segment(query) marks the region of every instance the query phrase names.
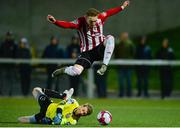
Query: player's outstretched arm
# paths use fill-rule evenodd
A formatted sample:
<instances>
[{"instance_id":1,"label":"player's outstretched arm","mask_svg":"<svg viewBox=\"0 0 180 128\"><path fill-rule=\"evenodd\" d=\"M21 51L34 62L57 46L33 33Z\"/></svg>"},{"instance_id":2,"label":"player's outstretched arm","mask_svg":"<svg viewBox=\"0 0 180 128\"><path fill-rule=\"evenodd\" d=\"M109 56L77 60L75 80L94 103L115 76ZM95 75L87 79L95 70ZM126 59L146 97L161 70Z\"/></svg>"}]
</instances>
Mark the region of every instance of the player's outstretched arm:
<instances>
[{"instance_id":1,"label":"player's outstretched arm","mask_svg":"<svg viewBox=\"0 0 180 128\"><path fill-rule=\"evenodd\" d=\"M129 0L126 0L121 7L124 9L125 8L128 6L129 6L130 2Z\"/></svg>"},{"instance_id":2,"label":"player's outstretched arm","mask_svg":"<svg viewBox=\"0 0 180 128\"><path fill-rule=\"evenodd\" d=\"M55 23L56 21L56 20L52 15L48 15L47 18L47 20L51 23Z\"/></svg>"},{"instance_id":3,"label":"player's outstretched arm","mask_svg":"<svg viewBox=\"0 0 180 128\"><path fill-rule=\"evenodd\" d=\"M126 8L128 5L129 7L130 1L128 0L126 0L122 5L114 8L109 9L105 12L104 12L99 15L102 20L104 20L108 18L108 17L116 14L120 12Z\"/></svg>"},{"instance_id":4,"label":"player's outstretched arm","mask_svg":"<svg viewBox=\"0 0 180 128\"><path fill-rule=\"evenodd\" d=\"M48 15L47 18L47 19L49 22L54 24L60 27L65 28L78 29L78 25L79 27L78 23L76 24L72 22L63 21L59 20L56 20L52 15Z\"/></svg>"}]
</instances>

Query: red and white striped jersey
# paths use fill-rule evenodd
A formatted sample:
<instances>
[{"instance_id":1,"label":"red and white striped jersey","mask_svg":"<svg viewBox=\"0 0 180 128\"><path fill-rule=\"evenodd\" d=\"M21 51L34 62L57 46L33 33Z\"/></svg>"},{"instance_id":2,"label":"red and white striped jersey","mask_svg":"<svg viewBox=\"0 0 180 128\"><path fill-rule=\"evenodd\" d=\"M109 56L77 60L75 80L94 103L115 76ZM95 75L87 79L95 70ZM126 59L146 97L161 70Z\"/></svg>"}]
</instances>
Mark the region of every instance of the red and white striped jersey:
<instances>
[{"instance_id":1,"label":"red and white striped jersey","mask_svg":"<svg viewBox=\"0 0 180 128\"><path fill-rule=\"evenodd\" d=\"M105 21L108 17L113 15L123 10L122 7L118 7L110 9L105 12L99 14L97 19L96 24L95 26L90 28L88 24L87 23L85 16L79 18L71 22L62 21L58 20L55 23L56 25L64 28L68 28L77 29L80 40L80 48L81 52L83 52L91 50L100 44L104 42L105 36L103 34L103 26Z\"/></svg>"},{"instance_id":2,"label":"red and white striped jersey","mask_svg":"<svg viewBox=\"0 0 180 128\"><path fill-rule=\"evenodd\" d=\"M77 24L79 24L81 26L78 30L78 34L80 39L80 48L81 52L83 52L91 50L97 46L104 41L103 28L103 24L102 20L98 18L96 22L96 25L95 26L90 28L87 23L85 17L81 17L76 20Z\"/></svg>"}]
</instances>

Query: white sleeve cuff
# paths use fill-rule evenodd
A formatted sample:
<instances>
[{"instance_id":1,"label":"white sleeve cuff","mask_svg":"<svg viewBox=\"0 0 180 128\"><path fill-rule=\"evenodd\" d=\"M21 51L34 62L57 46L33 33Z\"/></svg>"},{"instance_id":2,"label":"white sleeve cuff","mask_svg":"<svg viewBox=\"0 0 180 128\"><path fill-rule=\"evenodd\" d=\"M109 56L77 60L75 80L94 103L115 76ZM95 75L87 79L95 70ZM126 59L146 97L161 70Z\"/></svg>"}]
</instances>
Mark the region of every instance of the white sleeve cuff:
<instances>
[{"instance_id":1,"label":"white sleeve cuff","mask_svg":"<svg viewBox=\"0 0 180 128\"><path fill-rule=\"evenodd\" d=\"M120 7L124 10L125 7L123 6Z\"/></svg>"}]
</instances>

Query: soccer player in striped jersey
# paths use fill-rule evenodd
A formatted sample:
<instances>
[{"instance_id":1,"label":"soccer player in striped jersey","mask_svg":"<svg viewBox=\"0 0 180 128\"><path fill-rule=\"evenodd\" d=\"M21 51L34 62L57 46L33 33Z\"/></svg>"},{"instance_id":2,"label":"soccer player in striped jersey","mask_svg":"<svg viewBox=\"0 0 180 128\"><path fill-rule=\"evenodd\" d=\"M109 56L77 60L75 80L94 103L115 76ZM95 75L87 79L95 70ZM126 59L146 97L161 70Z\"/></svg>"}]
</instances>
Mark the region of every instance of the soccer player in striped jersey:
<instances>
[{"instance_id":1,"label":"soccer player in striped jersey","mask_svg":"<svg viewBox=\"0 0 180 128\"><path fill-rule=\"evenodd\" d=\"M101 13L97 10L93 8L90 8L86 13L86 15L76 19L74 21L70 22L65 21L57 20L51 15L47 16L48 21L58 26L64 28L66 28L77 29L80 40L80 47L81 53L74 65L74 66L65 67L55 70L52 75L53 77L64 73L69 75L72 76L80 75L84 69L90 68L94 61L103 60L103 63L100 69L96 70L99 75L103 75L107 69L109 62L114 50L114 46L115 42L114 41L114 37L110 35L106 36L103 35L103 26L105 22L110 16L114 15L123 10L129 5L130 1L126 0L122 5L115 8L113 8Z\"/></svg>"},{"instance_id":2,"label":"soccer player in striped jersey","mask_svg":"<svg viewBox=\"0 0 180 128\"><path fill-rule=\"evenodd\" d=\"M93 110L92 105L87 103L80 106L76 100L71 98L72 95L74 91L74 90L72 87L70 90L66 90L61 94L55 91L50 90L38 87L37 87L33 89L32 93L35 99L37 99L38 102L40 106L40 112L37 114L30 116L23 116L18 118L19 122L24 123L32 123L47 124L66 125L76 125L80 117L89 115L91 114ZM63 100L58 103L54 103L50 98L56 98L61 99Z\"/></svg>"}]
</instances>

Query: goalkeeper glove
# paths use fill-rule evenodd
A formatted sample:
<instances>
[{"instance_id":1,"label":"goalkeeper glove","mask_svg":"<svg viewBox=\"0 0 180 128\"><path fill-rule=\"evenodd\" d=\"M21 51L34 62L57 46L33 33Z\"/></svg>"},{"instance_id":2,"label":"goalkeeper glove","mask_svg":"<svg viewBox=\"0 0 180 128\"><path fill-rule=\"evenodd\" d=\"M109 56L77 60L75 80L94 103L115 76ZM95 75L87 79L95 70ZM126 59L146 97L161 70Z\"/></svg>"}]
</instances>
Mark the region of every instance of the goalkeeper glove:
<instances>
[{"instance_id":1,"label":"goalkeeper glove","mask_svg":"<svg viewBox=\"0 0 180 128\"><path fill-rule=\"evenodd\" d=\"M63 114L59 113L53 118L53 124L60 124L62 120L62 115Z\"/></svg>"}]
</instances>

